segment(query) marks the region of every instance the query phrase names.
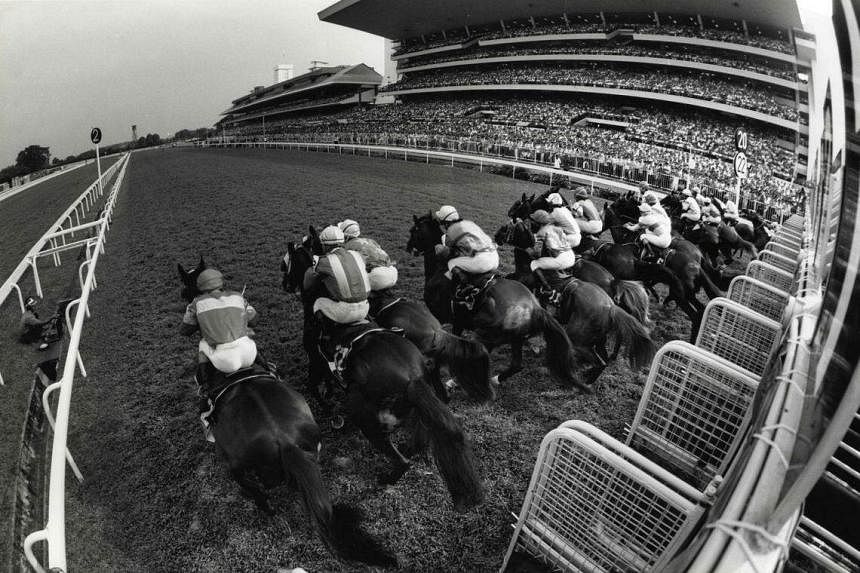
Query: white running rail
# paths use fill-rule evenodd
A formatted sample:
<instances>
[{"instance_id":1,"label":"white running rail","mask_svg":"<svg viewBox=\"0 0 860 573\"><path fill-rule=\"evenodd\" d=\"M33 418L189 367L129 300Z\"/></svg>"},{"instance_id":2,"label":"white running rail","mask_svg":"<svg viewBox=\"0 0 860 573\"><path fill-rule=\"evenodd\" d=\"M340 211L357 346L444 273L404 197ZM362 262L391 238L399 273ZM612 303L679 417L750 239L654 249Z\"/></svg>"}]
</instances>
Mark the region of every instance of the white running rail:
<instances>
[{"instance_id":1,"label":"white running rail","mask_svg":"<svg viewBox=\"0 0 860 573\"><path fill-rule=\"evenodd\" d=\"M94 181L34 244L0 288L0 308L14 289L17 293L22 314L24 310L24 301L19 283L28 270L32 270L37 295L43 297L37 262L39 257L49 255L53 258L55 265L61 264L59 253L65 250L82 246L87 240L81 240L68 242L67 237L74 237L75 233L86 229L93 224L81 225L81 220L103 194L104 183L110 180L123 161L118 160L102 174L101 180ZM1 372L0 374L0 385L4 384ZM50 245L49 249L42 251L46 245Z\"/></svg>"},{"instance_id":2,"label":"white running rail","mask_svg":"<svg viewBox=\"0 0 860 573\"><path fill-rule=\"evenodd\" d=\"M29 534L24 541L24 554L35 571L45 573L46 569L39 563L33 552L33 544L39 541L46 541L48 545L48 566L50 571L66 571L65 500L66 457L69 419L73 384L83 326L87 312L80 309L87 309L90 294L95 284L95 271L99 256L102 251L117 195L122 185L129 158L128 153L115 164L121 169L105 204L91 258L87 265L87 274L80 297L71 303L78 307L70 334L70 341L60 381L46 388L45 395L59 388L59 396L56 415L54 421L54 434L51 453L50 474L48 490L48 518L44 528ZM46 409L50 420L50 411Z\"/></svg>"}]
</instances>

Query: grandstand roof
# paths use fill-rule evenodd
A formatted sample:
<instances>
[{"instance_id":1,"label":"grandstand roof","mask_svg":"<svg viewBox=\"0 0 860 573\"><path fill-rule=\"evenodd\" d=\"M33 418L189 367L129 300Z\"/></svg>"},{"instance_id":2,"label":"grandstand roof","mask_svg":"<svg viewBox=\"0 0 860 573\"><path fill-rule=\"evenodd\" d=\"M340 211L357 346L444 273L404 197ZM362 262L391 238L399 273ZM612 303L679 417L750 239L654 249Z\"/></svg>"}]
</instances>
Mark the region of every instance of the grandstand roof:
<instances>
[{"instance_id":1,"label":"grandstand roof","mask_svg":"<svg viewBox=\"0 0 860 573\"><path fill-rule=\"evenodd\" d=\"M341 0L318 13L320 20L356 29L391 39L401 39L445 30L526 16L549 16L561 14L628 13L659 12L672 14L689 13L750 22L783 28L803 28L795 0L683 0L587 0L435 0L431 3L424 0L399 0L395 3L388 0Z\"/></svg>"}]
</instances>

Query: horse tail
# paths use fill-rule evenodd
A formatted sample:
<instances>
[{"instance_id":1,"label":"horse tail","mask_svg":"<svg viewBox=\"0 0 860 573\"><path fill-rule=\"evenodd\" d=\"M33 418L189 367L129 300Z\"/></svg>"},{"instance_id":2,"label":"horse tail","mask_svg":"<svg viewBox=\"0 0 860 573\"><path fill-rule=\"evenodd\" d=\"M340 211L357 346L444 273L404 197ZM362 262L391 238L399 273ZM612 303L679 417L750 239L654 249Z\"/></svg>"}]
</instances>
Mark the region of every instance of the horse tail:
<instances>
[{"instance_id":1,"label":"horse tail","mask_svg":"<svg viewBox=\"0 0 860 573\"><path fill-rule=\"evenodd\" d=\"M635 318L619 306L613 305L610 311L610 318L615 326L621 339L627 346L627 356L631 368L636 370L650 363L656 351L655 346L646 328Z\"/></svg>"},{"instance_id":2,"label":"horse tail","mask_svg":"<svg viewBox=\"0 0 860 573\"><path fill-rule=\"evenodd\" d=\"M427 426L434 457L438 469L452 497L455 510L462 512L481 503L484 495L482 483L476 468L476 463L471 447L468 443L460 423L451 412L434 394L424 379L417 379L410 382L407 389L408 398L415 407L422 422Z\"/></svg>"},{"instance_id":3,"label":"horse tail","mask_svg":"<svg viewBox=\"0 0 860 573\"><path fill-rule=\"evenodd\" d=\"M589 390L580 383L575 374L576 368L575 355L571 341L563 327L548 311L539 307L536 312L536 317L538 321L538 326L542 332L547 344L546 355L546 364L552 376L563 384L568 386L572 385L584 390Z\"/></svg>"},{"instance_id":4,"label":"horse tail","mask_svg":"<svg viewBox=\"0 0 860 573\"><path fill-rule=\"evenodd\" d=\"M490 401L494 398L494 392L490 383L490 363L489 354L486 349L481 343L453 335L443 330L438 330L435 335L429 354L439 362L447 365L451 374L464 389L472 399L482 403Z\"/></svg>"},{"instance_id":5,"label":"horse tail","mask_svg":"<svg viewBox=\"0 0 860 573\"><path fill-rule=\"evenodd\" d=\"M377 540L360 528L361 516L359 510L344 505L332 506L329 494L323 482L319 467L311 455L293 444L287 444L280 447L280 460L284 474L293 478L302 497L306 510L325 545L333 552L344 559L359 561L372 565L391 566L396 564L396 559L387 552Z\"/></svg>"},{"instance_id":6,"label":"horse tail","mask_svg":"<svg viewBox=\"0 0 860 573\"><path fill-rule=\"evenodd\" d=\"M645 326L650 325L649 312L649 300L648 295L644 287L639 281L617 280L612 281L612 289L614 293L615 302Z\"/></svg>"},{"instance_id":7,"label":"horse tail","mask_svg":"<svg viewBox=\"0 0 860 573\"><path fill-rule=\"evenodd\" d=\"M711 299L723 296L726 294L712 281L711 274L709 271L716 272L707 260L703 258L701 272L699 273L699 277L701 284L709 298Z\"/></svg>"},{"instance_id":8,"label":"horse tail","mask_svg":"<svg viewBox=\"0 0 860 573\"><path fill-rule=\"evenodd\" d=\"M748 241L738 236L737 242L742 252L747 254L753 259L758 258L758 250L755 245Z\"/></svg>"}]
</instances>

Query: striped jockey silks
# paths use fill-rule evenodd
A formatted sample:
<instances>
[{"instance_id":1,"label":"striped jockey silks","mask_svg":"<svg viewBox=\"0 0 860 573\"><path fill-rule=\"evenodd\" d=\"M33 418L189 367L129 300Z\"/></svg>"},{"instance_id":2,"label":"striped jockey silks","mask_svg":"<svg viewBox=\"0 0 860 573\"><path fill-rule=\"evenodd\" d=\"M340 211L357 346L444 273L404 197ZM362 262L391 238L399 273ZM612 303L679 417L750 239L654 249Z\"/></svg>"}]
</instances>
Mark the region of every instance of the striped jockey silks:
<instances>
[{"instance_id":1,"label":"striped jockey silks","mask_svg":"<svg viewBox=\"0 0 860 573\"><path fill-rule=\"evenodd\" d=\"M234 341L248 335L247 323L255 318L257 312L244 298L240 293L229 291L216 291L220 296L210 293L203 294L194 299L187 307L183 322L192 325L199 325L202 337L212 346Z\"/></svg>"},{"instance_id":2,"label":"striped jockey silks","mask_svg":"<svg viewBox=\"0 0 860 573\"><path fill-rule=\"evenodd\" d=\"M366 300L370 289L370 283L366 269L365 262L360 253L339 247L319 259L315 269L316 274L322 278L324 284L332 296L336 300L344 302L360 302Z\"/></svg>"}]
</instances>

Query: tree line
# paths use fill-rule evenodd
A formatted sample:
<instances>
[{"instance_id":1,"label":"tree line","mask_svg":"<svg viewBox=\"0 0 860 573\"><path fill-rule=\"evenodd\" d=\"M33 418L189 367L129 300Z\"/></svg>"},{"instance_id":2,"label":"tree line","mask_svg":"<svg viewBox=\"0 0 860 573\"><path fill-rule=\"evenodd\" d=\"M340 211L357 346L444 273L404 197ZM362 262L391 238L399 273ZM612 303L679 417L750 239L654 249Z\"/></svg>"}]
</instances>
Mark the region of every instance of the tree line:
<instances>
[{"instance_id":1,"label":"tree line","mask_svg":"<svg viewBox=\"0 0 860 573\"><path fill-rule=\"evenodd\" d=\"M18 153L15 164L6 167L0 170L0 184L11 182L13 178L76 162L95 158L95 149L90 149L76 155L70 155L63 159L56 157L51 157L50 148L39 145L29 145ZM103 146L99 148L100 156L104 156L135 149L157 146L174 141L193 139L204 139L216 131L211 128L200 128L196 129L181 129L169 140L164 140L157 134L148 134L135 141Z\"/></svg>"}]
</instances>

